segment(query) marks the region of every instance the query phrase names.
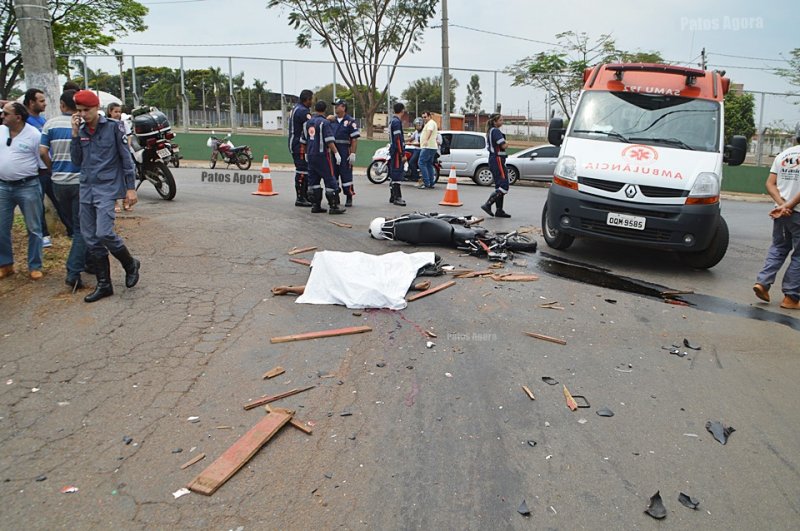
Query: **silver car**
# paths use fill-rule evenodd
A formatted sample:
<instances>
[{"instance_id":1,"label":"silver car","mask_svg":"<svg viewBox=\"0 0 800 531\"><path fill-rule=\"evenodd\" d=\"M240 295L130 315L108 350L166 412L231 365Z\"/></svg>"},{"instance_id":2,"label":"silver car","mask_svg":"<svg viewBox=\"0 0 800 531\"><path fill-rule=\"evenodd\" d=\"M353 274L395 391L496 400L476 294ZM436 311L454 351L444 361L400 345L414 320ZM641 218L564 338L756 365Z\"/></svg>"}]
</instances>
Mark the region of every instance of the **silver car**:
<instances>
[{"instance_id":1,"label":"silver car","mask_svg":"<svg viewBox=\"0 0 800 531\"><path fill-rule=\"evenodd\" d=\"M449 175L451 167L455 167L456 175L462 177L470 177L477 182L477 177L481 163L487 165L487 155L485 134L477 132L444 130L440 132L442 139L442 144L440 148L441 175L445 177ZM491 174L488 179L491 181Z\"/></svg>"},{"instance_id":2,"label":"silver car","mask_svg":"<svg viewBox=\"0 0 800 531\"><path fill-rule=\"evenodd\" d=\"M517 180L552 181L553 173L560 151L559 147L547 144L524 149L508 156L506 162L510 184L514 184ZM488 155L479 161L473 180L478 184L488 186L494 182L488 167Z\"/></svg>"}]
</instances>

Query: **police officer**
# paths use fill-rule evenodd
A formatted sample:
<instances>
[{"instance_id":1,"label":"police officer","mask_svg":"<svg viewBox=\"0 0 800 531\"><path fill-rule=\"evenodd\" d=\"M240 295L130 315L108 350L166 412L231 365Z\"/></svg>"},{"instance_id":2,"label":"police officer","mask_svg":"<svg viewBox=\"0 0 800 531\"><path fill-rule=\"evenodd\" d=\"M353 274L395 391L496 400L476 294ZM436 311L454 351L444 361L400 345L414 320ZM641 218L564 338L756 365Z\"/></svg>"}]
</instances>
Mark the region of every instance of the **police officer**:
<instances>
[{"instance_id":1,"label":"police officer","mask_svg":"<svg viewBox=\"0 0 800 531\"><path fill-rule=\"evenodd\" d=\"M494 180L495 190L480 208L491 216L505 218L512 217L503 210L505 196L509 191L509 184L507 170L505 164L507 156L506 151L507 145L505 136L499 128L503 126L503 117L496 113L491 115L487 124L487 148L489 152L489 167ZM492 212L492 204L497 204L496 212Z\"/></svg>"},{"instance_id":2,"label":"police officer","mask_svg":"<svg viewBox=\"0 0 800 531\"><path fill-rule=\"evenodd\" d=\"M70 152L72 162L80 168L80 229L87 248L87 258L96 274L97 284L95 290L84 298L85 302L94 302L113 294L108 256L109 252L120 261L126 273L125 282L127 288L135 286L139 279L140 262L131 256L123 241L114 231L115 214L114 209L116 199L124 198L127 204L134 205L137 201L134 164L125 137L125 129L122 123L99 115L99 99L93 91L81 90L74 95L77 112L71 117L72 133Z\"/></svg>"},{"instance_id":3,"label":"police officer","mask_svg":"<svg viewBox=\"0 0 800 531\"><path fill-rule=\"evenodd\" d=\"M334 159L337 166L342 164L342 158L336 148L334 133L334 127L324 114L328 104L320 99L315 105L316 114L304 124L300 142L304 144L308 163L308 182L312 200L311 213L323 213L327 211L320 206L323 194L321 181L324 181L326 198L329 206L328 214L342 214L347 211L340 206L338 183L334 176Z\"/></svg>"},{"instance_id":4,"label":"police officer","mask_svg":"<svg viewBox=\"0 0 800 531\"><path fill-rule=\"evenodd\" d=\"M348 107L345 100L339 99L335 102L334 136L336 147L342 162L335 167L335 178L341 181L341 188L346 198L345 207L351 207L355 193L353 185L353 165L356 159L357 146L360 133L358 125L354 118L347 113Z\"/></svg>"},{"instance_id":5,"label":"police officer","mask_svg":"<svg viewBox=\"0 0 800 531\"><path fill-rule=\"evenodd\" d=\"M296 197L295 206L302 207L309 207L313 205L308 199L308 164L306 160L304 151L305 147L301 144L300 140L303 130L303 126L307 120L311 118L310 106L313 98L313 91L305 89L299 94L299 102L295 105L290 114L288 122L289 128L288 146L293 159L296 171L295 176L295 181Z\"/></svg>"},{"instance_id":6,"label":"police officer","mask_svg":"<svg viewBox=\"0 0 800 531\"><path fill-rule=\"evenodd\" d=\"M391 180L390 187L390 197L389 202L399 206L406 206L406 202L402 199L401 186L404 177L405 155L405 143L403 134L402 119L405 112L405 107L403 103L397 102L393 107L394 115L391 120L389 126L390 152L390 157L389 172Z\"/></svg>"}]
</instances>

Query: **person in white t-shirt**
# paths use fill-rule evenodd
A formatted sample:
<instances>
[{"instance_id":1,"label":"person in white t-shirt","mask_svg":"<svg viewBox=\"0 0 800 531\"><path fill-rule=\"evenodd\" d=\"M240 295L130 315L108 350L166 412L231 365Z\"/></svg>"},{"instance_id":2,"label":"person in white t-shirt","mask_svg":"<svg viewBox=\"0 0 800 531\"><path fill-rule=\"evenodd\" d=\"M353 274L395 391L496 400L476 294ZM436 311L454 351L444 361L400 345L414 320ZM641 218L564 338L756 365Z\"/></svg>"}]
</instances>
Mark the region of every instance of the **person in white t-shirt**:
<instances>
[{"instance_id":1,"label":"person in white t-shirt","mask_svg":"<svg viewBox=\"0 0 800 531\"><path fill-rule=\"evenodd\" d=\"M434 188L434 182L435 178L434 173L434 161L438 147L437 139L438 133L437 123L434 121L430 112L426 111L422 115L425 124L421 134L420 143L421 153L419 159L419 166L422 174L423 184L418 187L431 189Z\"/></svg>"},{"instance_id":2,"label":"person in white t-shirt","mask_svg":"<svg viewBox=\"0 0 800 531\"><path fill-rule=\"evenodd\" d=\"M753 287L754 292L759 299L769 303L769 290L787 257L791 254L790 263L784 274L781 286L784 298L780 306L787 309L800 309L800 206L800 130L795 133L797 145L780 153L773 162L766 184L767 191L777 206L768 213L773 219L772 243L768 251L763 269L758 273L756 283Z\"/></svg>"}]
</instances>

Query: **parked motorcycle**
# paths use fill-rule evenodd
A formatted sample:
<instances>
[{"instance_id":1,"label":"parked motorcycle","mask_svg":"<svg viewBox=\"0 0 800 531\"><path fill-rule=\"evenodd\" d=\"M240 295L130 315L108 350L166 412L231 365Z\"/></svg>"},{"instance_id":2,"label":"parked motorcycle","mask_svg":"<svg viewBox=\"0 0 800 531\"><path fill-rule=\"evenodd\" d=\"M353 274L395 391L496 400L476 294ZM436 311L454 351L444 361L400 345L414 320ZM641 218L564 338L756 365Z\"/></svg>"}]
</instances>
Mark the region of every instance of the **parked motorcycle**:
<instances>
[{"instance_id":1,"label":"parked motorcycle","mask_svg":"<svg viewBox=\"0 0 800 531\"><path fill-rule=\"evenodd\" d=\"M180 147L177 143L171 142L169 144L169 149L171 149L172 155L167 162L171 163L177 169L180 165L180 159L184 158L180 153Z\"/></svg>"},{"instance_id":2,"label":"parked motorcycle","mask_svg":"<svg viewBox=\"0 0 800 531\"><path fill-rule=\"evenodd\" d=\"M212 135L207 142L207 146L211 148L212 152L209 164L209 168L215 168L218 157L228 165L235 164L240 170L248 170L251 166L253 158L251 149L248 145L238 146L234 146L230 139L230 133L223 139L214 136L212 131Z\"/></svg>"},{"instance_id":3,"label":"parked motorcycle","mask_svg":"<svg viewBox=\"0 0 800 531\"><path fill-rule=\"evenodd\" d=\"M389 143L384 147L380 148L373 153L372 161L367 169L367 176L370 182L377 184L383 184L389 177L389 165L390 161L389 148ZM421 172L413 176L409 166L409 162L414 153L413 150L405 150L404 175L402 180L416 182L421 179ZM434 161L434 184L438 182L441 169L438 152Z\"/></svg>"},{"instance_id":4,"label":"parked motorcycle","mask_svg":"<svg viewBox=\"0 0 800 531\"><path fill-rule=\"evenodd\" d=\"M474 256L485 257L492 261L504 261L513 259L513 252L535 252L538 244L526 236L515 231L508 233L494 233L483 227L476 226L482 219L469 216L459 216L431 213L412 213L390 219L380 218L373 219L369 226L369 233L373 238L400 241L416 245L438 245L454 247Z\"/></svg>"},{"instance_id":5,"label":"parked motorcycle","mask_svg":"<svg viewBox=\"0 0 800 531\"><path fill-rule=\"evenodd\" d=\"M174 148L170 141L175 135L170 131L171 127L165 115L153 107L141 107L132 112L134 135L131 147L136 170L137 186L137 191L143 182L147 181L154 185L158 194L164 199L171 200L176 196L176 184L166 162L172 160L175 156Z\"/></svg>"}]
</instances>

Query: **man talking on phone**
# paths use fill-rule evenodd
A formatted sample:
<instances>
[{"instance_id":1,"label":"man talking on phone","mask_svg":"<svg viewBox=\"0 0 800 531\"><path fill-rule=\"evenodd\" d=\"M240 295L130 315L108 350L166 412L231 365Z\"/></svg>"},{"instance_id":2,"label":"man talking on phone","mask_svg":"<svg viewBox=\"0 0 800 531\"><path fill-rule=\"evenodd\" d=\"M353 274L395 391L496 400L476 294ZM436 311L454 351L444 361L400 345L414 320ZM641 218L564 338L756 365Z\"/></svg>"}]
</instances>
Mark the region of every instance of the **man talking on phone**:
<instances>
[{"instance_id":1,"label":"man talking on phone","mask_svg":"<svg viewBox=\"0 0 800 531\"><path fill-rule=\"evenodd\" d=\"M124 125L120 122L109 120L99 114L100 99L93 91L82 90L73 95L77 111L72 117L72 136L70 148L72 162L80 168L80 228L87 247L87 259L96 271L97 285L94 292L84 298L85 302L92 302L113 295L108 254L110 253L120 261L126 273L125 281L126 287L131 288L138 282L140 262L133 258L122 240L114 231L115 212L114 208L116 199L124 199L125 203L132 206L137 202L134 165L125 137Z\"/></svg>"}]
</instances>

